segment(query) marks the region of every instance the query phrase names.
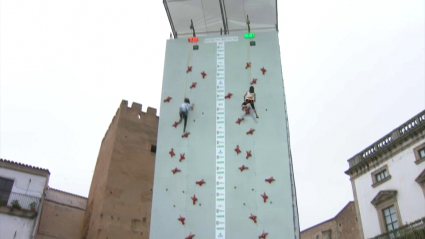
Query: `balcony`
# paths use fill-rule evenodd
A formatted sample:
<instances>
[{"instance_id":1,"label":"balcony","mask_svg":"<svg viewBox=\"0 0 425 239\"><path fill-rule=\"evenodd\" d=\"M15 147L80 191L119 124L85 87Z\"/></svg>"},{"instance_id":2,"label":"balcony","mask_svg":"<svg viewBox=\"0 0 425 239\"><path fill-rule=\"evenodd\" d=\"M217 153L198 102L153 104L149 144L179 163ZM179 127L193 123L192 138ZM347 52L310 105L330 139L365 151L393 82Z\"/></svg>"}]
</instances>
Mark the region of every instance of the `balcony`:
<instances>
[{"instance_id":1,"label":"balcony","mask_svg":"<svg viewBox=\"0 0 425 239\"><path fill-rule=\"evenodd\" d=\"M397 229L390 232L385 233L372 238L373 239L421 239L425 238L425 217L411 223L403 226Z\"/></svg>"},{"instance_id":2,"label":"balcony","mask_svg":"<svg viewBox=\"0 0 425 239\"><path fill-rule=\"evenodd\" d=\"M40 206L41 198L27 195L18 193L11 192L8 201L0 201L0 213L3 213L15 216L25 217L29 218L33 218L38 215L38 211Z\"/></svg>"}]
</instances>

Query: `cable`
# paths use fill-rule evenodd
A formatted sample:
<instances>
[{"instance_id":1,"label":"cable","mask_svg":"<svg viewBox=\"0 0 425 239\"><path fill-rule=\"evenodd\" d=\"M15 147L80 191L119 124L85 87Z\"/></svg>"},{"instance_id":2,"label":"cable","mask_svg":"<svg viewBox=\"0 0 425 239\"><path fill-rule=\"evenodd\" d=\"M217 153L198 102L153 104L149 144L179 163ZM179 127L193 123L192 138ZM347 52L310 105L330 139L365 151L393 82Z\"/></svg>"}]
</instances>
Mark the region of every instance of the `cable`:
<instances>
[{"instance_id":1,"label":"cable","mask_svg":"<svg viewBox=\"0 0 425 239\"><path fill-rule=\"evenodd\" d=\"M187 61L186 69L188 69L189 65L190 58L191 54L191 46L192 46L189 42L188 46ZM187 84L188 77L189 77L187 73L186 76L187 74L186 79L184 93L184 99L186 98Z\"/></svg>"}]
</instances>

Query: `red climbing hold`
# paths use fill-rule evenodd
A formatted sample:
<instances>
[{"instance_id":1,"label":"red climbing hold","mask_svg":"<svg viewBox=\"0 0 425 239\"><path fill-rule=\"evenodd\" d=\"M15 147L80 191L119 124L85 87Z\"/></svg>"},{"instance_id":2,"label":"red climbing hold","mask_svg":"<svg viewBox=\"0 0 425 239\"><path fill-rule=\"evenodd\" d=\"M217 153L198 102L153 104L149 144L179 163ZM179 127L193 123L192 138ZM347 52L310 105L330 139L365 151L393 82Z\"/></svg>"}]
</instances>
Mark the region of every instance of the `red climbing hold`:
<instances>
[{"instance_id":1,"label":"red climbing hold","mask_svg":"<svg viewBox=\"0 0 425 239\"><path fill-rule=\"evenodd\" d=\"M181 225L185 225L185 218L180 215L181 216L177 219L183 224Z\"/></svg>"},{"instance_id":2,"label":"red climbing hold","mask_svg":"<svg viewBox=\"0 0 425 239\"><path fill-rule=\"evenodd\" d=\"M241 121L245 120L243 119L245 118L237 118L239 119L235 122L240 125Z\"/></svg>"},{"instance_id":3,"label":"red climbing hold","mask_svg":"<svg viewBox=\"0 0 425 239\"><path fill-rule=\"evenodd\" d=\"M195 235L191 233L189 233L191 234L184 239L193 239L193 238Z\"/></svg>"},{"instance_id":4,"label":"red climbing hold","mask_svg":"<svg viewBox=\"0 0 425 239\"><path fill-rule=\"evenodd\" d=\"M253 79L250 84L252 84L250 85L256 84L257 80L258 79L254 78Z\"/></svg>"},{"instance_id":5,"label":"red climbing hold","mask_svg":"<svg viewBox=\"0 0 425 239\"><path fill-rule=\"evenodd\" d=\"M195 205L197 200L198 200L195 195L195 193L191 198L193 202L193 205Z\"/></svg>"},{"instance_id":6,"label":"red climbing hold","mask_svg":"<svg viewBox=\"0 0 425 239\"><path fill-rule=\"evenodd\" d=\"M176 128L179 123L178 121L175 121L173 125L172 126Z\"/></svg>"},{"instance_id":7,"label":"red climbing hold","mask_svg":"<svg viewBox=\"0 0 425 239\"><path fill-rule=\"evenodd\" d=\"M245 108L245 114L248 115L250 114L250 108L248 107L249 108Z\"/></svg>"},{"instance_id":8,"label":"red climbing hold","mask_svg":"<svg viewBox=\"0 0 425 239\"><path fill-rule=\"evenodd\" d=\"M169 153L171 156L172 158L175 154L173 150L173 147L169 152Z\"/></svg>"},{"instance_id":9,"label":"red climbing hold","mask_svg":"<svg viewBox=\"0 0 425 239\"><path fill-rule=\"evenodd\" d=\"M165 102L171 102L169 101L173 98L168 96L164 101Z\"/></svg>"},{"instance_id":10,"label":"red climbing hold","mask_svg":"<svg viewBox=\"0 0 425 239\"><path fill-rule=\"evenodd\" d=\"M265 179L265 181L270 183L270 184L274 181L276 180L272 177L271 177L267 179Z\"/></svg>"},{"instance_id":11,"label":"red climbing hold","mask_svg":"<svg viewBox=\"0 0 425 239\"><path fill-rule=\"evenodd\" d=\"M235 150L237 153L237 155L242 152L241 151L239 148L239 145L237 145L237 148L236 146Z\"/></svg>"},{"instance_id":12,"label":"red climbing hold","mask_svg":"<svg viewBox=\"0 0 425 239\"><path fill-rule=\"evenodd\" d=\"M253 135L253 132L256 130L252 128L246 133L248 135L249 134Z\"/></svg>"},{"instance_id":13,"label":"red climbing hold","mask_svg":"<svg viewBox=\"0 0 425 239\"><path fill-rule=\"evenodd\" d=\"M230 99L233 94L232 93L228 93L225 97L225 99Z\"/></svg>"},{"instance_id":14,"label":"red climbing hold","mask_svg":"<svg viewBox=\"0 0 425 239\"><path fill-rule=\"evenodd\" d=\"M202 78L204 79L207 74L203 71L202 73L201 71Z\"/></svg>"},{"instance_id":15,"label":"red climbing hold","mask_svg":"<svg viewBox=\"0 0 425 239\"><path fill-rule=\"evenodd\" d=\"M186 73L187 73L192 71L192 66L188 66Z\"/></svg>"},{"instance_id":16,"label":"red climbing hold","mask_svg":"<svg viewBox=\"0 0 425 239\"><path fill-rule=\"evenodd\" d=\"M263 231L263 233L257 238L262 239L266 239L266 237L268 234L268 233Z\"/></svg>"},{"instance_id":17,"label":"red climbing hold","mask_svg":"<svg viewBox=\"0 0 425 239\"><path fill-rule=\"evenodd\" d=\"M260 69L262 71L263 75L265 74L266 70L264 67Z\"/></svg>"},{"instance_id":18,"label":"red climbing hold","mask_svg":"<svg viewBox=\"0 0 425 239\"><path fill-rule=\"evenodd\" d=\"M185 153L181 154L180 153L180 157L179 162L180 162L185 159Z\"/></svg>"},{"instance_id":19,"label":"red climbing hold","mask_svg":"<svg viewBox=\"0 0 425 239\"><path fill-rule=\"evenodd\" d=\"M251 151L250 149L250 151L246 151L247 154L246 159L247 159L252 156Z\"/></svg>"},{"instance_id":20,"label":"red climbing hold","mask_svg":"<svg viewBox=\"0 0 425 239\"><path fill-rule=\"evenodd\" d=\"M182 137L183 138L188 138L188 136L190 133L191 132L187 132L183 134Z\"/></svg>"},{"instance_id":21,"label":"red climbing hold","mask_svg":"<svg viewBox=\"0 0 425 239\"><path fill-rule=\"evenodd\" d=\"M196 182L196 185L197 183L200 187L201 186L206 183L204 180L204 179L201 180Z\"/></svg>"},{"instance_id":22,"label":"red climbing hold","mask_svg":"<svg viewBox=\"0 0 425 239\"><path fill-rule=\"evenodd\" d=\"M245 69L252 67L251 66L251 62L247 62L246 65Z\"/></svg>"},{"instance_id":23,"label":"red climbing hold","mask_svg":"<svg viewBox=\"0 0 425 239\"><path fill-rule=\"evenodd\" d=\"M176 167L175 169L171 170L173 173L174 174L178 172L181 172L181 170Z\"/></svg>"},{"instance_id":24,"label":"red climbing hold","mask_svg":"<svg viewBox=\"0 0 425 239\"><path fill-rule=\"evenodd\" d=\"M197 83L195 82L194 81L190 87L190 89L195 88Z\"/></svg>"},{"instance_id":25,"label":"red climbing hold","mask_svg":"<svg viewBox=\"0 0 425 239\"><path fill-rule=\"evenodd\" d=\"M244 165L243 164L240 168L239 166L240 171L242 172L247 169L249 168Z\"/></svg>"},{"instance_id":26,"label":"red climbing hold","mask_svg":"<svg viewBox=\"0 0 425 239\"><path fill-rule=\"evenodd\" d=\"M254 221L254 223L257 223L256 218L257 220L257 216L256 216L251 213L251 216L248 218Z\"/></svg>"},{"instance_id":27,"label":"red climbing hold","mask_svg":"<svg viewBox=\"0 0 425 239\"><path fill-rule=\"evenodd\" d=\"M263 197L264 201L265 204L266 202L268 198L268 197L265 192L261 195Z\"/></svg>"}]
</instances>

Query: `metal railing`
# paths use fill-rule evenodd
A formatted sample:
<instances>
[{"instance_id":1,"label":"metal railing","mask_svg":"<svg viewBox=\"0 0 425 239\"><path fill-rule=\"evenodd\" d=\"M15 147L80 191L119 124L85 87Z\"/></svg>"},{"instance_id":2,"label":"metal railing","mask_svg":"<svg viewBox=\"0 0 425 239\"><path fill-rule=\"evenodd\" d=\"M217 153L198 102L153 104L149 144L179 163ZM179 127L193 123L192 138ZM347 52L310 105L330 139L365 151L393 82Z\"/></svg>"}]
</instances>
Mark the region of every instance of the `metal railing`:
<instances>
[{"instance_id":1,"label":"metal railing","mask_svg":"<svg viewBox=\"0 0 425 239\"><path fill-rule=\"evenodd\" d=\"M425 238L425 217L423 218L418 220L394 230L377 236L372 238L373 239L421 239Z\"/></svg>"},{"instance_id":2,"label":"metal railing","mask_svg":"<svg viewBox=\"0 0 425 239\"><path fill-rule=\"evenodd\" d=\"M40 206L41 199L42 198L33 196L17 193L11 192L9 196L8 202L4 201L0 201L0 206L6 206L15 209L25 210L32 211L38 211L39 206Z\"/></svg>"}]
</instances>

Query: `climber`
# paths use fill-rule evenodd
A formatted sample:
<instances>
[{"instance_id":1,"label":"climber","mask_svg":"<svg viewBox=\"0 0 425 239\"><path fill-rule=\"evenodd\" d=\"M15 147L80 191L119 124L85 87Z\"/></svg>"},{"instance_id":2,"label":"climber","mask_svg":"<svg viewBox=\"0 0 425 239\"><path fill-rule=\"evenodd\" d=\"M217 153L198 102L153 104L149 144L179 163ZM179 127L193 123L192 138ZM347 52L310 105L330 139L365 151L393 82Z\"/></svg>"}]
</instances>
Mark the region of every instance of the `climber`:
<instances>
[{"instance_id":1,"label":"climber","mask_svg":"<svg viewBox=\"0 0 425 239\"><path fill-rule=\"evenodd\" d=\"M180 124L183 118L184 120L184 127L183 131L185 134L185 132L187 121L188 114L190 109L193 110L194 104L190 105L190 101L187 97L186 99L185 97L184 102L180 107L179 112L180 118L179 122Z\"/></svg>"},{"instance_id":2,"label":"climber","mask_svg":"<svg viewBox=\"0 0 425 239\"><path fill-rule=\"evenodd\" d=\"M254 102L256 102L256 94L254 92L254 87L252 86L250 86L249 91L246 92L244 96L244 102L242 104L242 110L245 110L247 107L248 102L250 104L252 109L253 109L257 119L258 118L259 118L254 105Z\"/></svg>"}]
</instances>

